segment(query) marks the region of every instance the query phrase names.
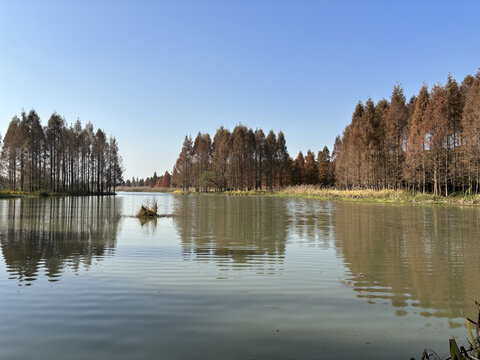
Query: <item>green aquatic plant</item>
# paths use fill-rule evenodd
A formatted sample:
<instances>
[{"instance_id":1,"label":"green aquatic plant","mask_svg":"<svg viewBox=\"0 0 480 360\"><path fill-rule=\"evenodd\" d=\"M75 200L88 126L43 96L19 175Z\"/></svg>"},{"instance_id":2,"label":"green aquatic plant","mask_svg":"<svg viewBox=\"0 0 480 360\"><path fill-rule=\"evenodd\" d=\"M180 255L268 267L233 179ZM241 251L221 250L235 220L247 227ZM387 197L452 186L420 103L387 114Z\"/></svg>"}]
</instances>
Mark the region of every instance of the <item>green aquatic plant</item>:
<instances>
[{"instance_id":1,"label":"green aquatic plant","mask_svg":"<svg viewBox=\"0 0 480 360\"><path fill-rule=\"evenodd\" d=\"M468 332L469 337L468 344L467 348L463 346L459 347L455 339L449 339L449 344L450 356L444 360L479 360L480 356L480 303L476 301L475 302L478 310L477 321L475 321L467 317L466 320L466 325ZM422 355L421 360L442 360L435 352L431 350L425 349ZM471 324L475 325L475 336L472 332L471 328Z\"/></svg>"}]
</instances>

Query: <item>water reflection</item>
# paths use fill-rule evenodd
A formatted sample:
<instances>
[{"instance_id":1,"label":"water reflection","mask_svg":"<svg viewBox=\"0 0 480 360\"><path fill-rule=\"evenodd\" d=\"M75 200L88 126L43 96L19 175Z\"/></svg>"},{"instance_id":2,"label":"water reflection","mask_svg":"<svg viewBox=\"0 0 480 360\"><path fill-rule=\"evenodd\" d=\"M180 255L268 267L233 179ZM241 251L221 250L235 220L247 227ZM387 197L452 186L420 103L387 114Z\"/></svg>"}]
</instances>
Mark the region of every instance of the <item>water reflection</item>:
<instances>
[{"instance_id":1,"label":"water reflection","mask_svg":"<svg viewBox=\"0 0 480 360\"><path fill-rule=\"evenodd\" d=\"M16 199L4 200L0 202L0 243L7 271L11 279L17 279L20 284L29 285L43 273L52 281L58 280L67 267L77 273L82 265L86 269L91 265L93 260L100 260L105 256L113 254L121 216L121 200L110 197L62 197L43 199Z\"/></svg>"},{"instance_id":2,"label":"water reflection","mask_svg":"<svg viewBox=\"0 0 480 360\"><path fill-rule=\"evenodd\" d=\"M295 237L295 241L299 243L307 243L313 246L319 246L325 249L331 248L334 237L334 227L332 213L335 207L335 203L314 200L298 199L289 199L285 200L287 204L288 216L291 220L292 232Z\"/></svg>"},{"instance_id":3,"label":"water reflection","mask_svg":"<svg viewBox=\"0 0 480 360\"><path fill-rule=\"evenodd\" d=\"M402 316L407 314L407 306L420 307L414 311L423 316L462 318L475 313L474 304L480 293L480 284L474 279L480 270L479 256L480 252L480 211L476 208L421 206L401 206L346 203L337 203L333 212L334 220L336 244L339 253L350 272L351 285L360 298L364 298L373 303L387 300L397 309L396 315Z\"/></svg>"},{"instance_id":4,"label":"water reflection","mask_svg":"<svg viewBox=\"0 0 480 360\"><path fill-rule=\"evenodd\" d=\"M168 207L175 217L142 223L137 220L128 221L128 245L145 247L140 254L156 253L149 251L164 245L162 241L142 243L146 236L162 236L176 230L181 251L181 260L215 264L222 272L223 278L235 278L228 271L239 270L250 271L254 274L276 275L289 273L299 283L305 283L310 270L317 274L323 271L320 253L331 258L337 255L344 265L334 264L339 272L346 272L342 279L357 297L373 304L386 303L394 305L397 316L404 316L414 312L426 317L461 318L475 313L474 304L480 293L480 287L475 277L480 271L480 208L406 206L286 199L270 197L184 196L164 195L159 198L160 206ZM8 277L25 286L44 275L51 281L58 280L68 269L77 273L105 257L114 254L123 208L123 197L77 198L61 198L2 200L0 204L0 243ZM151 262L142 262L142 258L136 258L135 268L144 275L157 270ZM128 213L144 200L138 196L132 197L135 201ZM319 283L318 290L328 285Z\"/></svg>"},{"instance_id":5,"label":"water reflection","mask_svg":"<svg viewBox=\"0 0 480 360\"><path fill-rule=\"evenodd\" d=\"M182 251L184 259L194 258L198 261L213 261L223 269L239 269L248 266L254 266L261 270L266 270L274 272L280 270L285 254L286 243L291 216L287 209L286 202L281 199L270 199L262 197L256 197L234 198L226 196L182 196L177 198L174 207L176 228L182 243Z\"/></svg>"},{"instance_id":6,"label":"water reflection","mask_svg":"<svg viewBox=\"0 0 480 360\"><path fill-rule=\"evenodd\" d=\"M396 307L396 316L404 316L412 311L426 317L462 318L475 312L474 301L480 293L480 286L474 277L480 270L478 258L480 254L480 209L470 208L423 206L397 206L389 204L372 204L341 202L327 202L259 197L238 198L223 196L182 196L175 199L175 225L181 241L184 259L213 262L224 270L253 268L260 269L269 269L272 274L285 270L286 244L305 245L326 249L334 248L347 270L345 278L339 279L361 298L372 304L388 303ZM459 325L451 322L451 328Z\"/></svg>"}]
</instances>

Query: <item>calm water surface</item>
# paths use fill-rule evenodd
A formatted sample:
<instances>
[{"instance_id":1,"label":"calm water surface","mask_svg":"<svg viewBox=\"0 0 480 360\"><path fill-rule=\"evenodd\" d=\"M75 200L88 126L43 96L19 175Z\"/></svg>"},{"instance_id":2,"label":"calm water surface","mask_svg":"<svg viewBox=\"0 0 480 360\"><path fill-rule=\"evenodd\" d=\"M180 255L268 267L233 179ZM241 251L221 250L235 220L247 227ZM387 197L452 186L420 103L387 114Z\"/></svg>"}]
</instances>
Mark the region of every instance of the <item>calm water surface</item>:
<instances>
[{"instance_id":1,"label":"calm water surface","mask_svg":"<svg viewBox=\"0 0 480 360\"><path fill-rule=\"evenodd\" d=\"M480 298L480 285L477 278L480 271L480 209L474 208L369 204L258 197L196 196L123 193L117 197L61 198L0 200L0 359L373 359L406 359L419 356L426 346L446 356L449 336L465 340L467 335L463 317L476 315L473 301ZM153 197L158 200L160 211L175 216L143 223L132 216L145 200Z\"/></svg>"}]
</instances>

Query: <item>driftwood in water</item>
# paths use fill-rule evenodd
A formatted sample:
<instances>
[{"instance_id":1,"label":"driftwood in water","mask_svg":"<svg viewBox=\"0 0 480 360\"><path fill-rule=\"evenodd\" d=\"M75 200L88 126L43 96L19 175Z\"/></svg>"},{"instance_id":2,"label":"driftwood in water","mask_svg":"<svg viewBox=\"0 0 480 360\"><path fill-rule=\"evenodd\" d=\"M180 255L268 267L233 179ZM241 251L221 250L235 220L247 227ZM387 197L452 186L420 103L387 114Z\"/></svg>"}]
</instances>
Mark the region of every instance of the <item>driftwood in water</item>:
<instances>
[{"instance_id":1,"label":"driftwood in water","mask_svg":"<svg viewBox=\"0 0 480 360\"><path fill-rule=\"evenodd\" d=\"M152 201L150 206L148 203L147 203L141 206L135 217L139 218L140 219L147 219L165 218L169 218L175 216L172 214L159 214L158 211L158 205L156 201Z\"/></svg>"},{"instance_id":2,"label":"driftwood in water","mask_svg":"<svg viewBox=\"0 0 480 360\"><path fill-rule=\"evenodd\" d=\"M158 204L156 200L152 199L148 200L142 205L140 209L136 215L137 218L156 218L159 216L158 211Z\"/></svg>"},{"instance_id":3,"label":"driftwood in water","mask_svg":"<svg viewBox=\"0 0 480 360\"><path fill-rule=\"evenodd\" d=\"M146 207L148 206L142 205L136 216L139 218L144 218L149 217L154 218L158 217L158 212L157 214L158 208L156 203L150 208Z\"/></svg>"}]
</instances>

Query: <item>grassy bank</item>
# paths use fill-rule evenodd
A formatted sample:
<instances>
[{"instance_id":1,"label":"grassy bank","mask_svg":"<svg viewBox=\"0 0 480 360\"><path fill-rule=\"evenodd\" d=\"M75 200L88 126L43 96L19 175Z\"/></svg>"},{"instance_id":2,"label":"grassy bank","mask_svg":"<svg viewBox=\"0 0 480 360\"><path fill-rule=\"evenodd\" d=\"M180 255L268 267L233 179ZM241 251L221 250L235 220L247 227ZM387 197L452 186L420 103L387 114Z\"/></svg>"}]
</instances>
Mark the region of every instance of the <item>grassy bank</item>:
<instances>
[{"instance_id":1,"label":"grassy bank","mask_svg":"<svg viewBox=\"0 0 480 360\"><path fill-rule=\"evenodd\" d=\"M11 198L27 197L31 197L35 196L34 194L20 191L2 190L0 190L0 199Z\"/></svg>"},{"instance_id":2,"label":"grassy bank","mask_svg":"<svg viewBox=\"0 0 480 360\"><path fill-rule=\"evenodd\" d=\"M59 192L55 192L41 191L31 192L16 190L0 190L0 199L15 198L41 197L65 196L97 196L110 195L114 195L114 193L96 193L74 192L65 192L67 193Z\"/></svg>"},{"instance_id":3,"label":"grassy bank","mask_svg":"<svg viewBox=\"0 0 480 360\"><path fill-rule=\"evenodd\" d=\"M474 195L456 194L446 197L425 193L413 192L402 190L393 190L389 189L381 190L349 190L327 189L311 186L295 186L276 191L273 195L282 196L308 198L314 198L328 200L344 200L353 201L376 202L407 203L420 203L443 204L471 205L480 204L480 195Z\"/></svg>"},{"instance_id":4,"label":"grassy bank","mask_svg":"<svg viewBox=\"0 0 480 360\"><path fill-rule=\"evenodd\" d=\"M253 190L247 191L231 191L223 192L222 194L233 196L270 196L294 198L303 198L325 200L337 200L348 201L371 202L396 203L414 203L437 204L470 205L480 205L480 195L455 194L450 196L437 196L430 194L415 193L403 190L340 190L331 188L322 188L311 185L302 185L300 186L293 186L274 191L257 191ZM174 193L191 193L177 190Z\"/></svg>"}]
</instances>

